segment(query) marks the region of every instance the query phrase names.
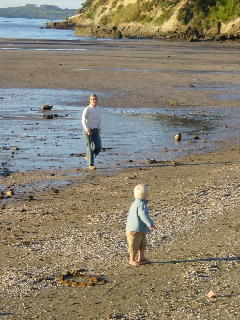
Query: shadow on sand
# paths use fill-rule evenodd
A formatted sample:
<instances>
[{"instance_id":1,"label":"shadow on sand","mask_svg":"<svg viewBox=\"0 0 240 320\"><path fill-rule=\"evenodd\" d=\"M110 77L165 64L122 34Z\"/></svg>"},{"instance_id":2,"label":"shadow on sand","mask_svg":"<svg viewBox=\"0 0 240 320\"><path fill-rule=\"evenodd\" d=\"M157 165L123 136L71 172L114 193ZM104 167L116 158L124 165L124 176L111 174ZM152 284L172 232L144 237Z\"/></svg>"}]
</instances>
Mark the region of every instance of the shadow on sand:
<instances>
[{"instance_id":1,"label":"shadow on sand","mask_svg":"<svg viewBox=\"0 0 240 320\"><path fill-rule=\"evenodd\" d=\"M173 264L184 263L201 262L209 262L213 261L217 262L224 261L240 261L240 256L235 256L231 257L225 257L213 258L209 258L191 259L178 260L162 261L152 261L151 264Z\"/></svg>"}]
</instances>

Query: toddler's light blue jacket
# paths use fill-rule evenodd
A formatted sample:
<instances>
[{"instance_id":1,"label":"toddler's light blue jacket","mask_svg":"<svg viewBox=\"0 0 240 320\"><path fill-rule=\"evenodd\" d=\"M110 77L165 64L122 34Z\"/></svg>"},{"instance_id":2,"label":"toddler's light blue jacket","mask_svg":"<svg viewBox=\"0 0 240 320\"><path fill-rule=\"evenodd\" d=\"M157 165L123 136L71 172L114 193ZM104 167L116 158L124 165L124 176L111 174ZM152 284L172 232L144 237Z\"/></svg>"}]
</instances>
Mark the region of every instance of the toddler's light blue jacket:
<instances>
[{"instance_id":1,"label":"toddler's light blue jacket","mask_svg":"<svg viewBox=\"0 0 240 320\"><path fill-rule=\"evenodd\" d=\"M149 215L149 210L147 205L148 201L149 200L140 199L136 199L131 205L130 209L129 209L126 227L126 231L132 231L144 233L149 233L151 227L155 225Z\"/></svg>"}]
</instances>

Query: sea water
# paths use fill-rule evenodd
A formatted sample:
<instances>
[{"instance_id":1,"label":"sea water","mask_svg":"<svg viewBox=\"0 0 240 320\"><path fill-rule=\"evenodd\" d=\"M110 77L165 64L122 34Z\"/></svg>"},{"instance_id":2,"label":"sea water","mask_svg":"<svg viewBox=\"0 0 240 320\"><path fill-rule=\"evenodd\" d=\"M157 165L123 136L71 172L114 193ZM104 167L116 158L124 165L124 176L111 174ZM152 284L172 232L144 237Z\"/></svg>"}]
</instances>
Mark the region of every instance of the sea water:
<instances>
[{"instance_id":1,"label":"sea water","mask_svg":"<svg viewBox=\"0 0 240 320\"><path fill-rule=\"evenodd\" d=\"M108 168L112 169L142 165L149 159L154 159L161 161L173 159L193 153L205 152L216 149L221 142L240 135L239 121L240 117L240 108L206 108L202 107L186 108L132 108L128 109L116 108L112 105L108 108L102 108L102 137L103 151L96 160L97 167L103 169ZM6 168L12 172L22 172L30 170L47 170L81 168L86 168L85 154L86 148L82 132L81 116L83 109L87 102L90 92L81 90L31 89L0 89L0 119L1 133L0 148L1 168ZM44 104L54 105L51 111L41 111L40 106ZM182 133L182 139L179 143L174 139L177 133ZM53 119L45 119L44 114L50 114L54 115ZM98 91L99 101L106 93Z\"/></svg>"},{"instance_id":2,"label":"sea water","mask_svg":"<svg viewBox=\"0 0 240 320\"><path fill-rule=\"evenodd\" d=\"M40 39L63 40L81 40L83 37L78 37L74 35L74 30L50 29L44 29L46 23L50 20L42 19L38 19L16 18L8 18L0 17L0 38L26 39ZM84 39L92 39L90 38L84 37Z\"/></svg>"}]
</instances>

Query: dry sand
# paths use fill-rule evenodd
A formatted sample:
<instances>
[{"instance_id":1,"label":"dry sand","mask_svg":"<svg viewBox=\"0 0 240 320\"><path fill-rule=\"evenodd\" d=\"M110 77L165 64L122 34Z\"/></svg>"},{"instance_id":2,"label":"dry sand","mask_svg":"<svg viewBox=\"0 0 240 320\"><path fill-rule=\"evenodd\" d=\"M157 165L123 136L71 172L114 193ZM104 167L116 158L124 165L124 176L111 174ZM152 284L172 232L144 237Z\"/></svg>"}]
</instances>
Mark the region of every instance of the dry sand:
<instances>
[{"instance_id":1,"label":"dry sand","mask_svg":"<svg viewBox=\"0 0 240 320\"><path fill-rule=\"evenodd\" d=\"M12 185L17 192L13 198L1 200L0 208L1 264L1 319L71 319L202 319L239 319L240 298L239 283L239 201L240 155L239 140L235 139L235 144L213 152L150 166L121 170L114 174L93 172L87 173L81 170L18 173L1 179L6 191ZM169 69L177 70L184 68L192 69L237 70L237 45L165 43L152 41L118 43L106 42L80 43L13 41L2 40L0 46L35 48L86 48L90 51L34 51L2 50L0 59L1 87L73 88L78 89L101 90L112 93L102 102L108 106L161 106L169 103L169 99L175 98L178 105L196 105L237 107L237 101L218 101L207 91L194 91L189 87L195 74L167 73ZM148 256L154 263L137 268L129 267L124 228L126 219L126 213L133 199L132 190L137 183L148 183L151 187L150 210L158 229L149 235ZM71 287L58 282L56 275L81 269L83 275L99 275L107 281L90 287ZM240 74L230 72L221 74L198 74L198 83L237 83ZM162 68L164 64L165 73L118 72L116 68ZM116 70L93 70L89 72L75 72L71 68L112 68ZM73 181L69 186L52 188L52 181L69 181ZM217 295L210 300L206 294L211 290ZM184 93L177 91L175 86L186 86ZM25 195L20 189L29 186L29 190ZM49 181L49 187L41 187ZM82 281L78 276L75 281Z\"/></svg>"}]
</instances>

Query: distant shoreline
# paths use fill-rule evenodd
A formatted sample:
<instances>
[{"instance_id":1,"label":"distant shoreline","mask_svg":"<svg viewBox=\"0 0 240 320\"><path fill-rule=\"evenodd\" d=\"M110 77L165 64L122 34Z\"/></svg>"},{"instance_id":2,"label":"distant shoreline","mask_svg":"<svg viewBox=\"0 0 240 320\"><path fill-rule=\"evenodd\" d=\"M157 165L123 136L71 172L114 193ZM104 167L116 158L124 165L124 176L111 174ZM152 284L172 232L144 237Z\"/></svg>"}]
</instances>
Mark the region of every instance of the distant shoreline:
<instances>
[{"instance_id":1,"label":"distant shoreline","mask_svg":"<svg viewBox=\"0 0 240 320\"><path fill-rule=\"evenodd\" d=\"M61 20L66 19L75 14L76 14L77 9L70 9L66 8L64 9L57 6L51 5L42 5L38 6L33 4L26 4L28 5L14 7L0 8L0 17L9 18L19 18L40 19L57 20Z\"/></svg>"}]
</instances>

